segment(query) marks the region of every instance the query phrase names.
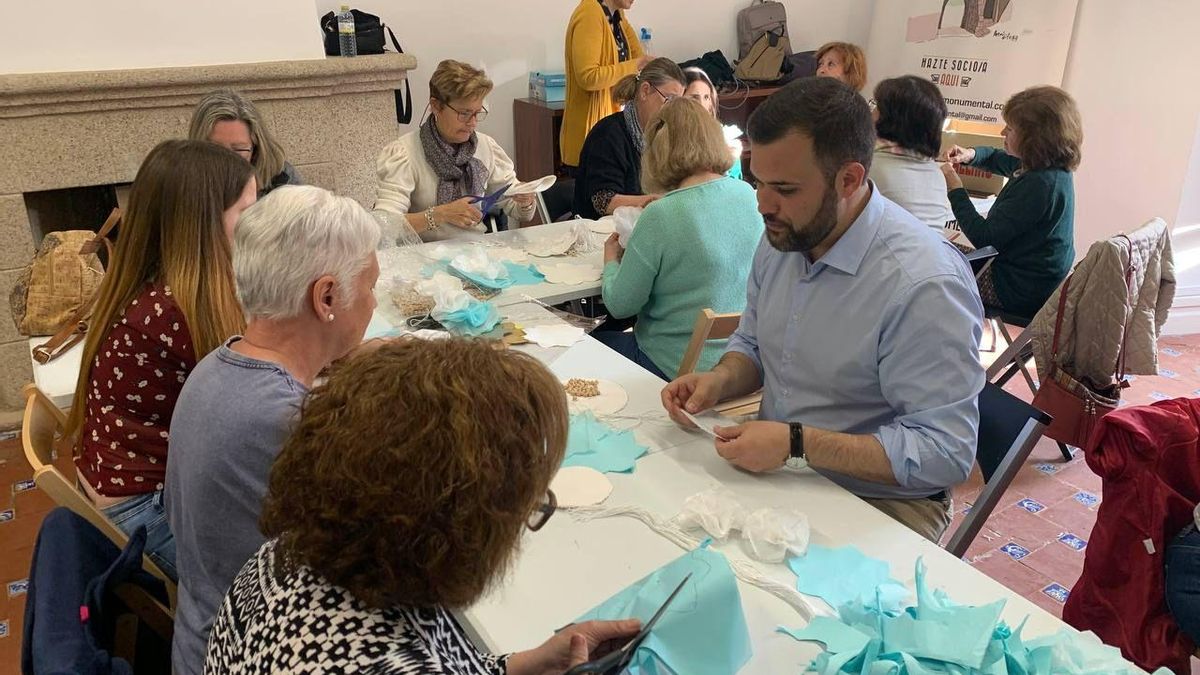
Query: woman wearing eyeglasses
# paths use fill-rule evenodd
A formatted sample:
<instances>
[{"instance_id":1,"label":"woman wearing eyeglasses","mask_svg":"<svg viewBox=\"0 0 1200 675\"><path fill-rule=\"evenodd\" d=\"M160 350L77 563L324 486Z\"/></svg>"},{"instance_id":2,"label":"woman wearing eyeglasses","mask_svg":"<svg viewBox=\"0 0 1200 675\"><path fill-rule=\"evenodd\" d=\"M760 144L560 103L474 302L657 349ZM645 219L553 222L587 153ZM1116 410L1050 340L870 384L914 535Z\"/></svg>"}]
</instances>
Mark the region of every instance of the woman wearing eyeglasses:
<instances>
[{"instance_id":1,"label":"woman wearing eyeglasses","mask_svg":"<svg viewBox=\"0 0 1200 675\"><path fill-rule=\"evenodd\" d=\"M624 109L600 120L589 133L582 149L575 186L573 209L577 216L592 219L611 214L621 206L643 207L657 197L642 194L640 170L641 156L645 146L643 130L666 102L684 95L686 82L684 74L677 64L667 58L656 58L648 63L641 71L620 81L613 89L614 98L623 104Z\"/></svg>"},{"instance_id":2,"label":"woman wearing eyeglasses","mask_svg":"<svg viewBox=\"0 0 1200 675\"><path fill-rule=\"evenodd\" d=\"M279 186L303 184L300 173L286 160L284 150L271 134L255 104L238 92L230 90L216 90L204 96L193 111L188 134L190 140L209 141L230 149L252 164L255 170L259 199Z\"/></svg>"},{"instance_id":3,"label":"woman wearing eyeglasses","mask_svg":"<svg viewBox=\"0 0 1200 675\"><path fill-rule=\"evenodd\" d=\"M528 355L472 340L396 341L342 364L308 398L297 426L273 465L261 523L268 540L236 577L217 618L208 645L205 673L316 672L437 673L526 675L560 673L595 656L600 644L636 634L638 621L592 622L566 627L532 650L501 656L480 652L450 615L451 610L472 605L508 568L525 530L539 530L553 513L555 501L547 486L563 460L568 430L567 402L560 382ZM480 408L477 395L493 403Z\"/></svg>"},{"instance_id":4,"label":"woman wearing eyeglasses","mask_svg":"<svg viewBox=\"0 0 1200 675\"><path fill-rule=\"evenodd\" d=\"M439 63L430 79L429 116L416 131L406 134L383 149L377 163L379 181L375 211L383 222L385 238L400 243L414 243L452 238L463 231L485 232L477 199L517 181L513 162L494 139L475 128L489 114L483 100L493 90L493 84L483 71L459 61L446 60ZM536 197L530 194L513 196L500 202L505 213L513 222L524 223L533 218Z\"/></svg>"}]
</instances>

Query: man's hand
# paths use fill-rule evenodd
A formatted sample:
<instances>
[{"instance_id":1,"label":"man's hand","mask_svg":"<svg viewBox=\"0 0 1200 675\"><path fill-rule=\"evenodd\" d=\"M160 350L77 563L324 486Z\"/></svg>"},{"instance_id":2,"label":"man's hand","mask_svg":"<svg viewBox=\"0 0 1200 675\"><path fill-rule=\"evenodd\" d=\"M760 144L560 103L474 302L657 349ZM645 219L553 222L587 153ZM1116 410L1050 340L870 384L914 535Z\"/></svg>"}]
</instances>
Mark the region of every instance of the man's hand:
<instances>
[{"instance_id":1,"label":"man's hand","mask_svg":"<svg viewBox=\"0 0 1200 675\"><path fill-rule=\"evenodd\" d=\"M706 410L722 399L724 381L721 375L712 371L701 373L692 373L678 378L667 385L661 392L662 405L673 421L685 427L693 428L696 426L682 413L684 409L693 414Z\"/></svg>"},{"instance_id":2,"label":"man's hand","mask_svg":"<svg viewBox=\"0 0 1200 675\"><path fill-rule=\"evenodd\" d=\"M790 428L785 422L753 421L729 427L718 427L714 430L718 437L714 443L719 455L736 466L745 470L757 473L775 470L783 466L790 453Z\"/></svg>"}]
</instances>

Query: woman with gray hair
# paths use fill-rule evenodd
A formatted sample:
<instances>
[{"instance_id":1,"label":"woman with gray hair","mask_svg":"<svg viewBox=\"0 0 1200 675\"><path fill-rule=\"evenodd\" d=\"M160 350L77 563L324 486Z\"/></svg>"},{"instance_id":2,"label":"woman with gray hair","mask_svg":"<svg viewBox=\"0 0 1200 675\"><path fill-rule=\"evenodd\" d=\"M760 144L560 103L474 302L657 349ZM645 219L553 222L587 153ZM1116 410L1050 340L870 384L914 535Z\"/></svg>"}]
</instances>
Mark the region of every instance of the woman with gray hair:
<instances>
[{"instance_id":1,"label":"woman with gray hair","mask_svg":"<svg viewBox=\"0 0 1200 675\"><path fill-rule=\"evenodd\" d=\"M356 202L315 187L289 186L276 190L245 211L234 232L233 261L238 297L248 320L244 336L232 338L197 364L181 392L172 421L166 484L167 518L176 538L179 591L172 656L174 672L200 675L205 660L207 636L229 585L243 565L264 542L257 525L270 469L299 411L300 404L320 371L359 345L376 304L373 289L380 272L375 252L381 236L378 222Z\"/></svg>"},{"instance_id":2,"label":"woman with gray hair","mask_svg":"<svg viewBox=\"0 0 1200 675\"><path fill-rule=\"evenodd\" d=\"M256 106L241 94L231 90L217 90L204 96L194 110L189 126L188 138L192 140L206 140L223 146L237 153L255 167L260 198L281 185L302 185L302 179L294 167L286 161L283 149L269 132Z\"/></svg>"}]
</instances>

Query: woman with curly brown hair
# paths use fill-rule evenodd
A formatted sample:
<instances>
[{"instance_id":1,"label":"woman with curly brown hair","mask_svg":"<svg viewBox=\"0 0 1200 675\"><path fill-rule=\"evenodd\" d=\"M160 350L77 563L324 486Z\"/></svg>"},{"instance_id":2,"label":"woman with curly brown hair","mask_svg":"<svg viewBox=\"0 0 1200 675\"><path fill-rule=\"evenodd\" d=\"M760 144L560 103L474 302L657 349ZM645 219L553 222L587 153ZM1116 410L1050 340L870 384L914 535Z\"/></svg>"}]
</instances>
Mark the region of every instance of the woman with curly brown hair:
<instances>
[{"instance_id":1,"label":"woman with curly brown hair","mask_svg":"<svg viewBox=\"0 0 1200 675\"><path fill-rule=\"evenodd\" d=\"M1004 108L1004 149L951 147L942 168L952 209L961 229L975 247L994 246L999 254L977 282L984 305L998 307L1021 316L1033 317L1070 271L1074 258L1073 208L1074 204L1073 173L1081 161L1082 121L1075 103L1068 93L1054 86L1036 86L1011 96ZM985 218L977 212L953 165L964 164L1010 178Z\"/></svg>"},{"instance_id":2,"label":"woman with curly brown hair","mask_svg":"<svg viewBox=\"0 0 1200 675\"><path fill-rule=\"evenodd\" d=\"M564 458L568 421L565 395L559 381L534 359L518 352L495 349L484 341L452 340L437 341L401 340L347 361L307 398L300 421L273 466L261 524L269 539L233 582L210 637L206 673L281 672L469 673L558 674L583 661L603 642L635 634L638 621L589 622L564 629L535 649L501 657L479 652L448 612L474 602L506 571L525 529L538 530L553 512L555 501L547 486Z\"/></svg>"}]
</instances>

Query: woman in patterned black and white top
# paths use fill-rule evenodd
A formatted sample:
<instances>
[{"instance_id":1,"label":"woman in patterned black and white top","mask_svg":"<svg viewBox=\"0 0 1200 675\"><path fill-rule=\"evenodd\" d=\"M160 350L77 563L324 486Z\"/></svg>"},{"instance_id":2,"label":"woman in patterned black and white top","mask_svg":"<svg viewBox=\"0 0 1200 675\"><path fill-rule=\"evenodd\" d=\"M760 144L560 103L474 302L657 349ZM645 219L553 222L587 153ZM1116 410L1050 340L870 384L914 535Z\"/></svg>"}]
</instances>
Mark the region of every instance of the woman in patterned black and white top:
<instances>
[{"instance_id":1,"label":"woman in patterned black and white top","mask_svg":"<svg viewBox=\"0 0 1200 675\"><path fill-rule=\"evenodd\" d=\"M263 673L488 674L555 675L596 656L600 645L636 634L638 621L590 622L565 628L532 650L501 656L481 652L469 641L448 610L473 604L507 567L525 529L538 530L555 510L548 486L564 455L568 421L565 393L556 378L531 357L472 340L403 340L355 357L337 369L306 401L299 423L273 466L261 523L269 540L235 578L210 635L205 672L213 675Z\"/></svg>"}]
</instances>

